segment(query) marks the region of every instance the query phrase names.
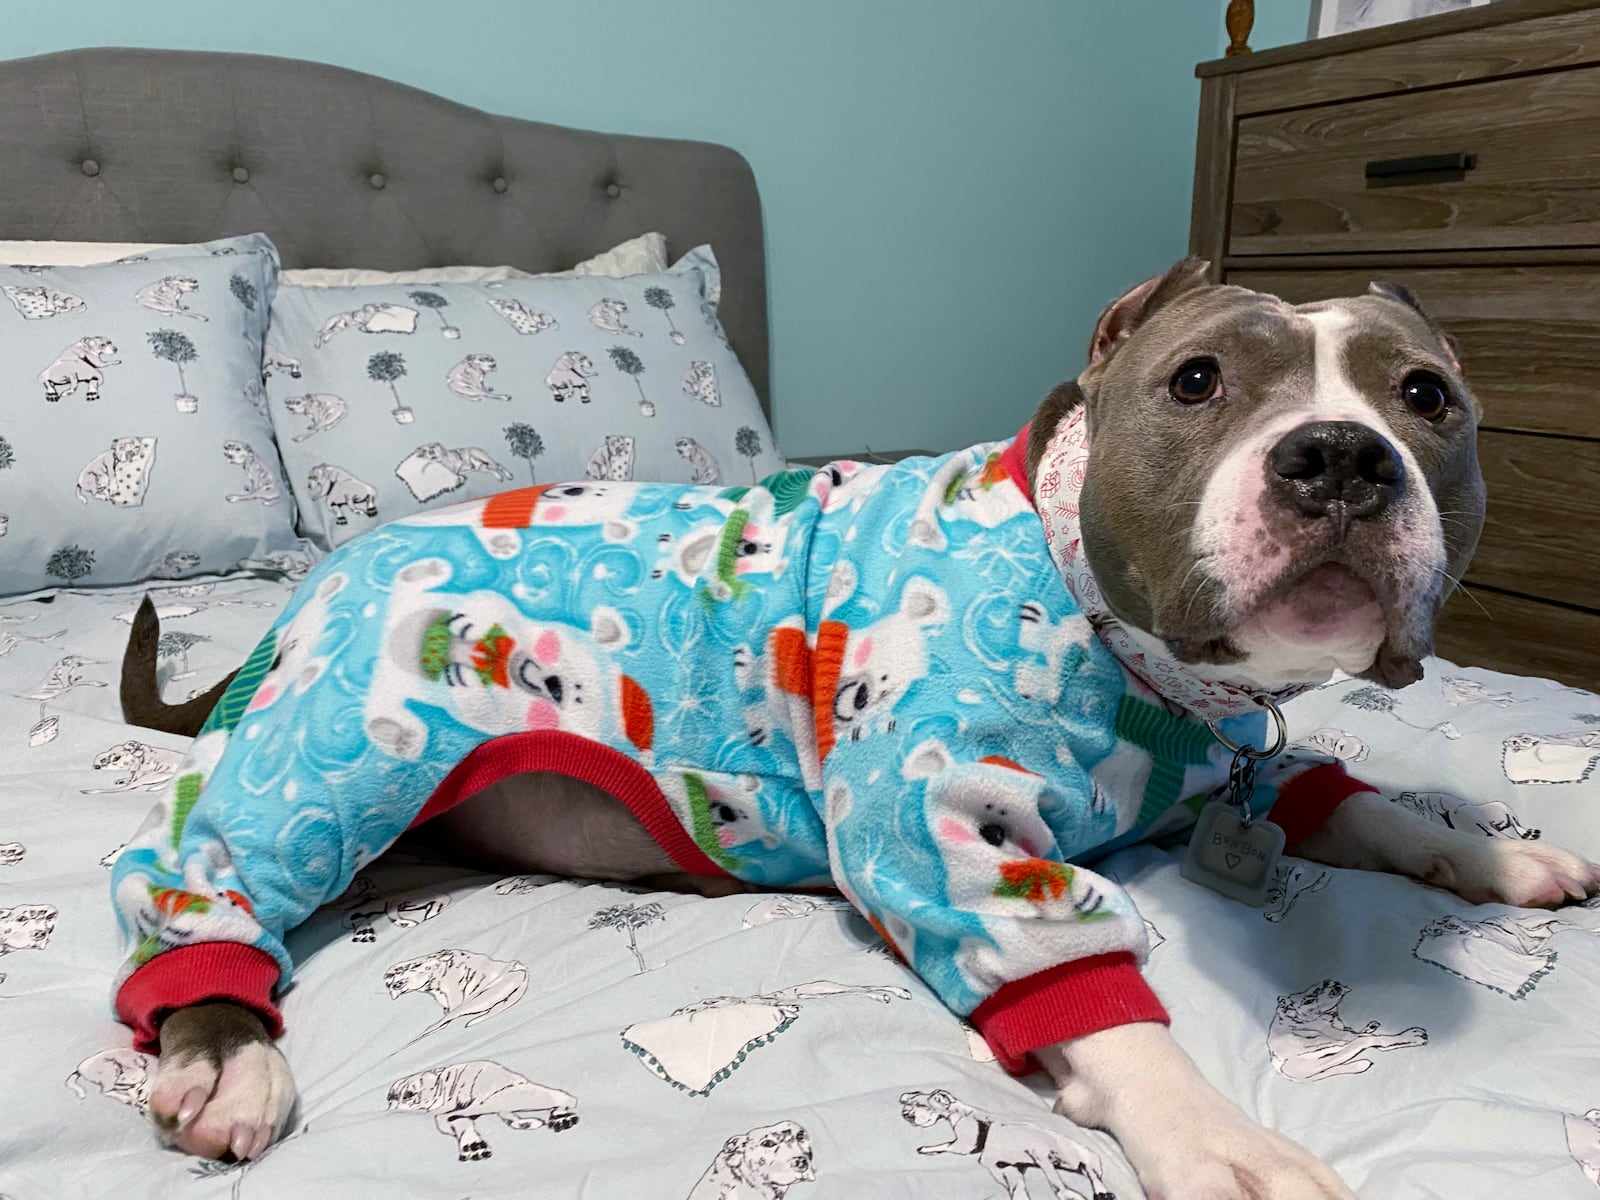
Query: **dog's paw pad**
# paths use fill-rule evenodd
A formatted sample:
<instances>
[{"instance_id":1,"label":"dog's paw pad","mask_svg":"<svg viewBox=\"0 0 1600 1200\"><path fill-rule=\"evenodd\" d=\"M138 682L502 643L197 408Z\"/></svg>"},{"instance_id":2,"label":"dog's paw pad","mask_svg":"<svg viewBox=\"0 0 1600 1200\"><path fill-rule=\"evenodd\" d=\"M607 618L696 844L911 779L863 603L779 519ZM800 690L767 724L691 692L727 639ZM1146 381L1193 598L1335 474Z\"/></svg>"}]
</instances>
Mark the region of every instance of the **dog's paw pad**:
<instances>
[{"instance_id":1,"label":"dog's paw pad","mask_svg":"<svg viewBox=\"0 0 1600 1200\"><path fill-rule=\"evenodd\" d=\"M553 1132L563 1132L575 1126L580 1119L576 1113L555 1113L549 1118L548 1125Z\"/></svg>"},{"instance_id":2,"label":"dog's paw pad","mask_svg":"<svg viewBox=\"0 0 1600 1200\"><path fill-rule=\"evenodd\" d=\"M480 1161L492 1157L492 1151L487 1143L480 1141L466 1144L460 1148L459 1161Z\"/></svg>"}]
</instances>

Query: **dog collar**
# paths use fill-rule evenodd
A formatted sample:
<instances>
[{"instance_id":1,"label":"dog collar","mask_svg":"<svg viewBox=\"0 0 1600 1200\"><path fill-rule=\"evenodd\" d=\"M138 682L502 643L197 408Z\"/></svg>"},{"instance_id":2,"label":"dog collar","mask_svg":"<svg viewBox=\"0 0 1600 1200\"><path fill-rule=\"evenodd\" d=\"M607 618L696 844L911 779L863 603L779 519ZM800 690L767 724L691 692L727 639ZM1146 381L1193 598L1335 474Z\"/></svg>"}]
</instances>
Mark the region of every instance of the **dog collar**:
<instances>
[{"instance_id":1,"label":"dog collar","mask_svg":"<svg viewBox=\"0 0 1600 1200\"><path fill-rule=\"evenodd\" d=\"M1085 407L1078 405L1060 422L1039 464L1033 498L1052 557L1075 601L1098 635L1126 671L1163 698L1210 722L1260 710L1258 695L1280 703L1311 689L1309 683L1262 694L1205 676L1160 648L1159 641L1147 635L1139 639L1107 609L1083 548L1078 504L1088 468L1089 438ZM1026 426L1008 452L1008 467L1015 477L1030 432ZM1026 492L1025 471L1019 481Z\"/></svg>"}]
</instances>

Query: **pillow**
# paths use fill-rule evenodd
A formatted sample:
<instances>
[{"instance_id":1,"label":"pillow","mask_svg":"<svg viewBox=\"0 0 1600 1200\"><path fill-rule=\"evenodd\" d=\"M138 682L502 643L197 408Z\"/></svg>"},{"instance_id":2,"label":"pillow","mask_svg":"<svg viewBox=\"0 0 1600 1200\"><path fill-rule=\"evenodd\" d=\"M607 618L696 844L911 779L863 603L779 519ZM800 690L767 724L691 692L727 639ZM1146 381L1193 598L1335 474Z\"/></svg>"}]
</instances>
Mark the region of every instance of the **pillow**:
<instances>
[{"instance_id":1,"label":"pillow","mask_svg":"<svg viewBox=\"0 0 1600 1200\"><path fill-rule=\"evenodd\" d=\"M509 266L450 266L399 272L385 272L355 268L306 268L281 271L282 282L308 287L417 283L480 282L533 277L528 273ZM0 265L92 265L171 248L168 244L37 241L0 241ZM617 276L656 273L667 268L665 237L653 231L622 243L578 265L566 274Z\"/></svg>"},{"instance_id":2,"label":"pillow","mask_svg":"<svg viewBox=\"0 0 1600 1200\"><path fill-rule=\"evenodd\" d=\"M536 481L593 479L748 483L783 466L753 389L715 317L720 275L710 249L701 246L666 272L624 278L559 277L472 284L311 289L283 286L274 301L268 351L270 411L299 506L302 532L323 547L337 545L381 522Z\"/></svg>"},{"instance_id":3,"label":"pillow","mask_svg":"<svg viewBox=\"0 0 1600 1200\"><path fill-rule=\"evenodd\" d=\"M154 250L129 262L63 268L0 266L0 530L0 594L71 584L98 586L223 572L297 550L293 510L267 418L261 375L262 343L277 279L277 253L265 236L255 235L196 246Z\"/></svg>"}]
</instances>

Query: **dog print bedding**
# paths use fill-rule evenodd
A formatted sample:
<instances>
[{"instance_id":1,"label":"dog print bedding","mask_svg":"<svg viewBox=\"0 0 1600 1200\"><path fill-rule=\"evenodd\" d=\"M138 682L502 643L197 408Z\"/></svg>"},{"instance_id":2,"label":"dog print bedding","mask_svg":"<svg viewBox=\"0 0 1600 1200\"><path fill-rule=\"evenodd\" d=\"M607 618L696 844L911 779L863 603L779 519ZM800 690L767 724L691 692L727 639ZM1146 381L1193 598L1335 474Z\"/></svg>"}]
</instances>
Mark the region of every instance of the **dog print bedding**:
<instances>
[{"instance_id":1,"label":"dog print bedding","mask_svg":"<svg viewBox=\"0 0 1600 1200\"><path fill-rule=\"evenodd\" d=\"M1113 1142L1051 1114L1043 1075L1013 1078L838 895L762 891L714 899L536 876L495 876L437 863L416 838L361 870L348 889L287 938L298 972L282 1002L301 1098L288 1138L249 1165L206 1163L161 1148L143 1115L152 1064L110 1012L110 982L120 953L108 898L109 866L183 761L184 740L121 723L116 673L140 586L0 603L0 1197L362 1197L633 1195L688 1200L764 1197L1137 1198L1142 1194ZM1326 1158L1363 1197L1600 1196L1600 1035L1592 1017L1600 982L1600 906L1534 911L1468 903L1402 879L1284 858L1265 907L1251 909L1182 880L1179 848L1144 844L1094 864L1136 903L1153 947L1145 972L1203 1073L1250 1113ZM1392 801L1439 823L1493 838L1547 838L1600 858L1600 696L1430 660L1425 681L1395 694L1343 677L1287 705L1292 739L1304 750L1345 760ZM249 654L311 564L287 557L258 566L272 577L150 584L163 623L162 676L169 701L206 688Z\"/></svg>"}]
</instances>

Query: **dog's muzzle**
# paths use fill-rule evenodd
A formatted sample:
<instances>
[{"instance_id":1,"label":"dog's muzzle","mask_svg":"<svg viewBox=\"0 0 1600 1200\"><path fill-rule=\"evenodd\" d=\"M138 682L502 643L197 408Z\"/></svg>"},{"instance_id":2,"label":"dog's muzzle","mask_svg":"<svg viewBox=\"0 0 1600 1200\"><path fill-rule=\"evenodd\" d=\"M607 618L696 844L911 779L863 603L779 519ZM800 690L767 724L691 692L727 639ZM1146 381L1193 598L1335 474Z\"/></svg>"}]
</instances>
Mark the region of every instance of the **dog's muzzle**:
<instances>
[{"instance_id":1,"label":"dog's muzzle","mask_svg":"<svg viewBox=\"0 0 1600 1200\"><path fill-rule=\"evenodd\" d=\"M1379 516L1404 493L1405 469L1397 449L1383 436L1366 425L1350 421L1327 421L1304 424L1287 433L1269 453L1269 485L1276 501L1291 511L1309 518L1332 518L1340 523L1341 532L1348 521Z\"/></svg>"}]
</instances>

